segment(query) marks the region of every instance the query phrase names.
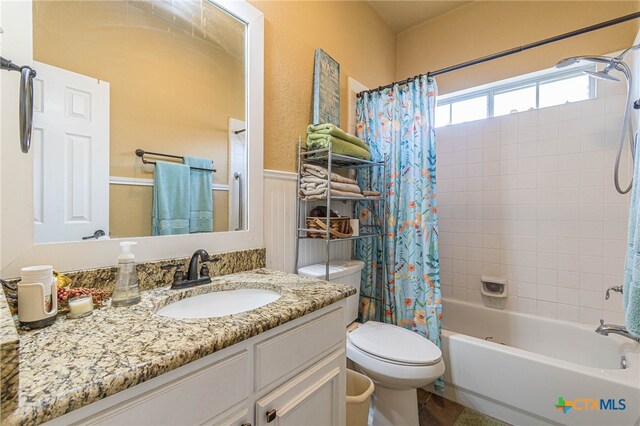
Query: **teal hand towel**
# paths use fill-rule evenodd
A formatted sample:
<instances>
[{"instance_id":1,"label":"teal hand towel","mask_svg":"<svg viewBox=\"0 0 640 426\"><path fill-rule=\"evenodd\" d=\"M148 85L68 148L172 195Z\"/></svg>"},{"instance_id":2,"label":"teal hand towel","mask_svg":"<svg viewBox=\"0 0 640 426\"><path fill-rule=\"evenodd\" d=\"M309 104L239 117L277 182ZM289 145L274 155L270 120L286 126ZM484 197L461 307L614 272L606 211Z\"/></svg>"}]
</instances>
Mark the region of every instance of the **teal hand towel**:
<instances>
[{"instance_id":1,"label":"teal hand towel","mask_svg":"<svg viewBox=\"0 0 640 426\"><path fill-rule=\"evenodd\" d=\"M153 204L152 223L152 235L166 235L189 234L189 215L190 195L189 188L190 184L189 167L185 165L169 162L157 161L154 172Z\"/></svg>"},{"instance_id":2,"label":"teal hand towel","mask_svg":"<svg viewBox=\"0 0 640 426\"><path fill-rule=\"evenodd\" d=\"M345 132L341 129L332 124L326 123L325 124L311 125L308 126L307 131L308 135L316 134L325 135L330 135L348 142L356 145L370 152L370 147L361 139L353 135L349 134Z\"/></svg>"},{"instance_id":3,"label":"teal hand towel","mask_svg":"<svg viewBox=\"0 0 640 426\"><path fill-rule=\"evenodd\" d=\"M213 201L212 184L213 172L193 169L195 167L202 169L212 169L213 165L211 160L203 158L189 157L184 157L184 164L192 168L190 171L190 212L189 225L190 233L213 232Z\"/></svg>"},{"instance_id":4,"label":"teal hand towel","mask_svg":"<svg viewBox=\"0 0 640 426\"><path fill-rule=\"evenodd\" d=\"M628 233L628 245L626 254L623 287L623 303L625 318L625 324L628 332L635 336L640 337L640 205L640 155L636 154L634 163L633 186L630 207ZM636 134L636 153L639 153L640 144Z\"/></svg>"}]
</instances>

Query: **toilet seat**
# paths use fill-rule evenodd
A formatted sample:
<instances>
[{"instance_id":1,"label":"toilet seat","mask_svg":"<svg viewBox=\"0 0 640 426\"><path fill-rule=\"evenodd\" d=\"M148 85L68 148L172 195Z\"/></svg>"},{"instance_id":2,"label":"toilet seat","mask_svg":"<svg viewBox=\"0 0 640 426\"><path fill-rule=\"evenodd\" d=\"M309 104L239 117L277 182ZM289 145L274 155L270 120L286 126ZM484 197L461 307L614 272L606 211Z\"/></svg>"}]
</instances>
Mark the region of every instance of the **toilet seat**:
<instances>
[{"instance_id":1,"label":"toilet seat","mask_svg":"<svg viewBox=\"0 0 640 426\"><path fill-rule=\"evenodd\" d=\"M429 366L437 364L442 361L442 354L439 348L429 340L412 331L393 325L373 321L369 321L348 334L347 338L354 347L371 357L383 362L405 366Z\"/></svg>"}]
</instances>

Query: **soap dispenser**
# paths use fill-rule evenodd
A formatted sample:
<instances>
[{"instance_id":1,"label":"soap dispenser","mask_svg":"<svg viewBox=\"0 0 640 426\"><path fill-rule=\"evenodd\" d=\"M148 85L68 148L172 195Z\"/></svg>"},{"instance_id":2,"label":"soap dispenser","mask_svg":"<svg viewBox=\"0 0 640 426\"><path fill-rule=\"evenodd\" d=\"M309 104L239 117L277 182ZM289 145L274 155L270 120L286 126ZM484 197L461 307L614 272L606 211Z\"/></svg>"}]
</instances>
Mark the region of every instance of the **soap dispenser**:
<instances>
[{"instance_id":1,"label":"soap dispenser","mask_svg":"<svg viewBox=\"0 0 640 426\"><path fill-rule=\"evenodd\" d=\"M111 306L115 307L128 306L136 304L141 301L140 291L138 283L135 262L135 256L131 251L131 247L137 244L136 242L124 241L119 243L122 251L118 258L118 266L116 284L115 289L112 295L112 299Z\"/></svg>"}]
</instances>

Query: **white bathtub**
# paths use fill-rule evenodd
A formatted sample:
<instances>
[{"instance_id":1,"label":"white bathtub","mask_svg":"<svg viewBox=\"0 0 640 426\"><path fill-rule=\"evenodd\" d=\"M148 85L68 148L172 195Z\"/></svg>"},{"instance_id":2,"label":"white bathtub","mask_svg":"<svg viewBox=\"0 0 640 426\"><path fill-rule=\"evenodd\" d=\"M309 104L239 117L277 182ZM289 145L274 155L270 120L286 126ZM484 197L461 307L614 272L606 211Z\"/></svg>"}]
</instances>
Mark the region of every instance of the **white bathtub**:
<instances>
[{"instance_id":1,"label":"white bathtub","mask_svg":"<svg viewBox=\"0 0 640 426\"><path fill-rule=\"evenodd\" d=\"M512 424L522 425L557 424L596 425L636 425L640 423L640 345L628 339L613 335L601 336L594 332L596 325L591 328L572 323L488 308L470 303L446 300L443 307L442 349L446 365L445 382L445 397ZM577 406L565 413L555 407L559 397L569 401L580 399L599 400L615 399L615 408L621 408L620 399L625 399L626 410L592 410L593 402L577 401ZM620 364L622 355L626 356L627 368L621 369ZM484 339L488 337L493 338L493 342Z\"/></svg>"}]
</instances>

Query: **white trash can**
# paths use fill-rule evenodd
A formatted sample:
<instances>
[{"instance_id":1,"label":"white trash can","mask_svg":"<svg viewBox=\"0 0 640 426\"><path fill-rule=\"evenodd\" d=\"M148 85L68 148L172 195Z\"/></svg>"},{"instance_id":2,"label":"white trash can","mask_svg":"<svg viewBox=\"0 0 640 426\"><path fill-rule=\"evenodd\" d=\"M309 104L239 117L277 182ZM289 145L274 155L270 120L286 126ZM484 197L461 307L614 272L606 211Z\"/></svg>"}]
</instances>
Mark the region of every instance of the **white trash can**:
<instances>
[{"instance_id":1,"label":"white trash can","mask_svg":"<svg viewBox=\"0 0 640 426\"><path fill-rule=\"evenodd\" d=\"M346 389L346 426L367 426L371 399L374 389L374 385L371 379L360 373L347 369L347 373L346 380L347 384Z\"/></svg>"}]
</instances>

